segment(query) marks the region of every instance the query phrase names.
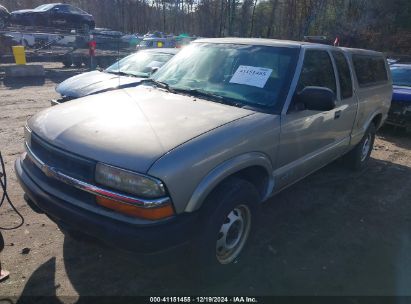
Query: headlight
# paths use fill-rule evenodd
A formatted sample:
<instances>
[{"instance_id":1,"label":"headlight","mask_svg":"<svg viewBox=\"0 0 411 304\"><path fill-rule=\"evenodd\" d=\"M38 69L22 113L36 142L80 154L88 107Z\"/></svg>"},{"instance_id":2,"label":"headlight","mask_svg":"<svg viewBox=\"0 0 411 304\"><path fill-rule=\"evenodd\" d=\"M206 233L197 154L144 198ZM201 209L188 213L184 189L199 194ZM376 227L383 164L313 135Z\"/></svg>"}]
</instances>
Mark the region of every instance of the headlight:
<instances>
[{"instance_id":1,"label":"headlight","mask_svg":"<svg viewBox=\"0 0 411 304\"><path fill-rule=\"evenodd\" d=\"M25 125L24 130L24 134L25 140L28 146L32 145L31 144L31 131L27 125Z\"/></svg>"},{"instance_id":2,"label":"headlight","mask_svg":"<svg viewBox=\"0 0 411 304\"><path fill-rule=\"evenodd\" d=\"M95 179L99 184L103 185L119 190L129 193L134 194L140 197L149 198L156 198L164 196L166 194L164 185L159 180L121 169L100 163L96 165Z\"/></svg>"}]
</instances>

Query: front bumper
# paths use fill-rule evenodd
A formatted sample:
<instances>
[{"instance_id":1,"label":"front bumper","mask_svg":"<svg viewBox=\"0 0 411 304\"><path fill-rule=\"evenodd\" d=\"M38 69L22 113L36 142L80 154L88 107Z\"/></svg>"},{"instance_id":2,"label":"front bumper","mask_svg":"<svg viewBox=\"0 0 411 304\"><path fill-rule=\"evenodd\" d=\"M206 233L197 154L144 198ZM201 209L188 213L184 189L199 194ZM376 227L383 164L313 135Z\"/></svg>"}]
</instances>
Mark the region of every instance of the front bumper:
<instances>
[{"instance_id":1,"label":"front bumper","mask_svg":"<svg viewBox=\"0 0 411 304\"><path fill-rule=\"evenodd\" d=\"M56 197L48 193L38 186L35 181L25 171L21 156L15 161L15 168L17 177L23 189L28 197L36 207L40 209L56 223L71 230L82 232L105 243L110 246L145 254L151 254L165 251L188 244L194 237L198 228L198 213L186 214L182 214L168 220L159 223L145 224L144 225L121 221L117 219L107 217L79 207L62 198Z\"/></svg>"}]
</instances>

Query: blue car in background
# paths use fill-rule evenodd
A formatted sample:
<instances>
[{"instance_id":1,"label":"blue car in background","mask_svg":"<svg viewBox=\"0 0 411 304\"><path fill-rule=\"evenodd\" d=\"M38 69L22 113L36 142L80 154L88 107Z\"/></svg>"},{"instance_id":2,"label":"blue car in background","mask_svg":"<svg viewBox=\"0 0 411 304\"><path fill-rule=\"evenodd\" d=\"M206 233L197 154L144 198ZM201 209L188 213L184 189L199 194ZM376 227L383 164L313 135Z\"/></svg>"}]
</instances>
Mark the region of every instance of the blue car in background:
<instances>
[{"instance_id":1,"label":"blue car in background","mask_svg":"<svg viewBox=\"0 0 411 304\"><path fill-rule=\"evenodd\" d=\"M407 132L411 132L411 64L394 64L390 66L393 82L393 94L391 107L388 116L386 123L389 124L405 128Z\"/></svg>"}]
</instances>

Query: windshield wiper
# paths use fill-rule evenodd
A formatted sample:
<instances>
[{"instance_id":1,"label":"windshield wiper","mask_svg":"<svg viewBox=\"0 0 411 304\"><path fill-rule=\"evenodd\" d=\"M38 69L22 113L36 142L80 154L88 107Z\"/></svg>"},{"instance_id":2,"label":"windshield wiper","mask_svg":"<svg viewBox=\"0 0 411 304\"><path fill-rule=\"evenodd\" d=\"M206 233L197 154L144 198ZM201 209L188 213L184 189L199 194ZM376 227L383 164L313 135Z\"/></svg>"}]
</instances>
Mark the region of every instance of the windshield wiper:
<instances>
[{"instance_id":1,"label":"windshield wiper","mask_svg":"<svg viewBox=\"0 0 411 304\"><path fill-rule=\"evenodd\" d=\"M130 76L137 77L133 75L125 72L117 71L118 72L112 71L105 71L106 73L113 74L121 76Z\"/></svg>"},{"instance_id":2,"label":"windshield wiper","mask_svg":"<svg viewBox=\"0 0 411 304\"><path fill-rule=\"evenodd\" d=\"M240 103L235 99L219 95L213 93L200 90L196 89L181 89L173 88L174 92L186 93L192 96L206 98L206 99L210 99L218 103L225 104L232 106L239 107L241 108L244 107L244 104Z\"/></svg>"},{"instance_id":3,"label":"windshield wiper","mask_svg":"<svg viewBox=\"0 0 411 304\"><path fill-rule=\"evenodd\" d=\"M147 78L149 79L146 79L143 81L149 83L147 82L153 83L159 87L165 89L170 92L175 92L174 89L171 88L167 83L155 80L151 78Z\"/></svg>"}]
</instances>

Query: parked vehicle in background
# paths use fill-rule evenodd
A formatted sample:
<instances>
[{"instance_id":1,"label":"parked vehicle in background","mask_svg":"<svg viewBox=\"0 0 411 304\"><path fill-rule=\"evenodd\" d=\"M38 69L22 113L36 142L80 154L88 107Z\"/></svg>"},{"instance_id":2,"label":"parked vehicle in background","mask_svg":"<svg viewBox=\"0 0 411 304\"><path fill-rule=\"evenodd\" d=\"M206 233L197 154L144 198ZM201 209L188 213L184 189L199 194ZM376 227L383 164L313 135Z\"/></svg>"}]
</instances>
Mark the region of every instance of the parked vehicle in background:
<instances>
[{"instance_id":1,"label":"parked vehicle in background","mask_svg":"<svg viewBox=\"0 0 411 304\"><path fill-rule=\"evenodd\" d=\"M387 121L385 122L388 124L401 127L406 129L406 131L411 132L411 64L393 64L390 66L393 82L393 91L392 102Z\"/></svg>"},{"instance_id":2,"label":"parked vehicle in background","mask_svg":"<svg viewBox=\"0 0 411 304\"><path fill-rule=\"evenodd\" d=\"M28 48L40 48L46 45L50 44L50 46L65 46L70 47L76 45L76 36L68 34L68 35L51 34L45 33L27 33L12 31L7 33L9 35L13 37L13 41Z\"/></svg>"},{"instance_id":3,"label":"parked vehicle in background","mask_svg":"<svg viewBox=\"0 0 411 304\"><path fill-rule=\"evenodd\" d=\"M175 47L180 48L181 48L189 44L193 41L199 38L197 37L192 37L187 34L180 34L179 36L175 37Z\"/></svg>"},{"instance_id":4,"label":"parked vehicle in background","mask_svg":"<svg viewBox=\"0 0 411 304\"><path fill-rule=\"evenodd\" d=\"M95 24L93 16L78 8L68 4L55 3L53 4L47 4L41 5L33 9L20 10L11 12L10 21L13 24L28 26L40 26L57 28L69 30L79 29L86 33L95 27Z\"/></svg>"},{"instance_id":5,"label":"parked vehicle in background","mask_svg":"<svg viewBox=\"0 0 411 304\"><path fill-rule=\"evenodd\" d=\"M0 29L2 29L6 27L9 21L10 15L9 11L4 6L0 5Z\"/></svg>"},{"instance_id":6,"label":"parked vehicle in background","mask_svg":"<svg viewBox=\"0 0 411 304\"><path fill-rule=\"evenodd\" d=\"M137 49L160 48L172 48L176 47L176 42L174 38L172 37L168 37L166 38L145 38L137 45Z\"/></svg>"},{"instance_id":7,"label":"parked vehicle in background","mask_svg":"<svg viewBox=\"0 0 411 304\"><path fill-rule=\"evenodd\" d=\"M63 231L76 230L100 239L113 246L146 253L151 253L181 246L189 246L190 258L210 271L225 270L243 265L238 258L243 251L253 226L259 223L256 217L261 204L273 195L340 157L345 156L346 165L360 170L367 165L372 149L376 131L385 121L391 102L392 86L387 62L383 54L371 51L339 48L325 45L264 39L225 38L196 40L186 47L148 80L146 85L103 93L46 110L32 117L27 123L25 140L27 151L15 163L17 175L27 195L29 205L44 212L61 226Z\"/></svg>"},{"instance_id":8,"label":"parked vehicle in background","mask_svg":"<svg viewBox=\"0 0 411 304\"><path fill-rule=\"evenodd\" d=\"M62 97L58 100L53 100L52 105L59 104L74 99L111 90L134 86L138 85L152 74L152 72L159 68L174 56L179 51L176 49L154 49L150 50L143 50L134 54L130 55L115 63L103 71L94 71L85 73L69 78L57 86L56 90Z\"/></svg>"},{"instance_id":9,"label":"parked vehicle in background","mask_svg":"<svg viewBox=\"0 0 411 304\"><path fill-rule=\"evenodd\" d=\"M165 33L158 31L153 31L155 32L150 32L146 33L143 37L143 39L146 38L167 38L167 35Z\"/></svg>"},{"instance_id":10,"label":"parked vehicle in background","mask_svg":"<svg viewBox=\"0 0 411 304\"><path fill-rule=\"evenodd\" d=\"M90 32L93 36L93 40L96 41L97 47L98 49L103 50L116 50L126 48L130 47L129 46L128 42L125 42L121 39L124 35L124 33L119 31L115 31L110 29L104 28L97 28Z\"/></svg>"},{"instance_id":11,"label":"parked vehicle in background","mask_svg":"<svg viewBox=\"0 0 411 304\"><path fill-rule=\"evenodd\" d=\"M143 38L140 37L136 34L129 34L122 36L121 39L123 43L128 45L129 48L133 48L133 49L137 47L137 45L141 42Z\"/></svg>"},{"instance_id":12,"label":"parked vehicle in background","mask_svg":"<svg viewBox=\"0 0 411 304\"><path fill-rule=\"evenodd\" d=\"M124 33L120 31L116 31L108 28L96 28L91 31L91 34L103 35L115 37L121 37L125 34Z\"/></svg>"}]
</instances>

